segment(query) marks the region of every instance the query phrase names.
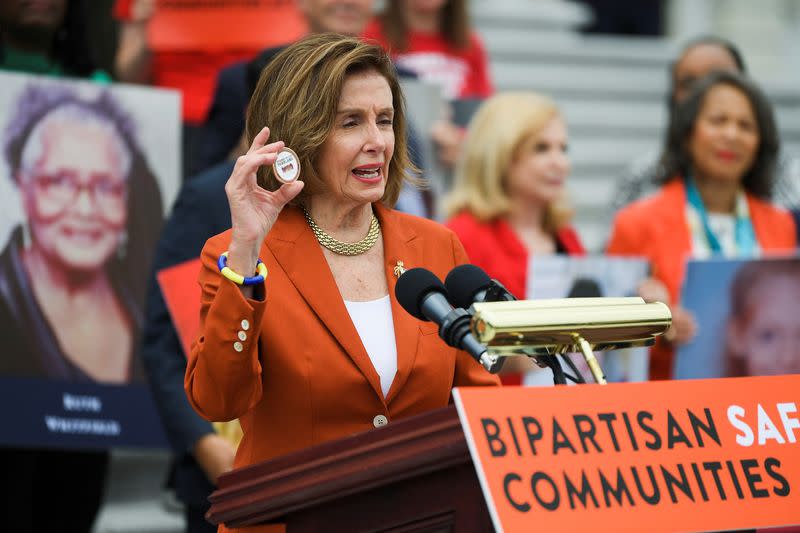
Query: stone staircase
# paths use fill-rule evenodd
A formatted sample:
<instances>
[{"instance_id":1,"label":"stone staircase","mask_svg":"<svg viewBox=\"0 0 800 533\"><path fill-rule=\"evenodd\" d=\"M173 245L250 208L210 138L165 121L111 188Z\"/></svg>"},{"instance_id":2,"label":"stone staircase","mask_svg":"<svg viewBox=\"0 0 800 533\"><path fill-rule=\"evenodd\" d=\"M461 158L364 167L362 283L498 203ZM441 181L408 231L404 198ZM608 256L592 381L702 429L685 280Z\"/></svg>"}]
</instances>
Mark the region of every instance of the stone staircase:
<instances>
[{"instance_id":1,"label":"stone staircase","mask_svg":"<svg viewBox=\"0 0 800 533\"><path fill-rule=\"evenodd\" d=\"M569 184L571 199L576 209L575 223L584 242L591 251L601 251L609 233L612 214L609 208L615 180L626 172L633 160L658 153L666 120L666 96L669 63L679 46L664 38L641 38L581 35L576 30L591 14L582 5L560 0L472 0L472 18L487 47L494 81L498 90L536 90L552 96L564 112L570 131L570 154L574 169ZM800 156L800 90L789 81L766 80L762 84L775 105L785 152Z\"/></svg>"},{"instance_id":2,"label":"stone staircase","mask_svg":"<svg viewBox=\"0 0 800 533\"><path fill-rule=\"evenodd\" d=\"M169 462L169 453L165 450L126 450L113 450L103 505L91 533L178 533L184 531L185 527L182 508L164 488Z\"/></svg>"}]
</instances>

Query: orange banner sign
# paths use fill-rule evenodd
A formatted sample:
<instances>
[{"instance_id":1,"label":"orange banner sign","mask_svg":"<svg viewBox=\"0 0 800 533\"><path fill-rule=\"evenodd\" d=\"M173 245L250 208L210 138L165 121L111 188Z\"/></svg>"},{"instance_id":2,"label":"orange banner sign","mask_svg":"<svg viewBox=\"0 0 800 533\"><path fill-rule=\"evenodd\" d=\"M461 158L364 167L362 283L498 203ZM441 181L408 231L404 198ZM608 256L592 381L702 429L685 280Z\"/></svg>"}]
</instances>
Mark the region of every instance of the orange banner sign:
<instances>
[{"instance_id":1,"label":"orange banner sign","mask_svg":"<svg viewBox=\"0 0 800 533\"><path fill-rule=\"evenodd\" d=\"M800 525L800 375L765 377L540 388L455 388L454 396L470 450L496 530L501 532L556 531L701 531Z\"/></svg>"},{"instance_id":2,"label":"orange banner sign","mask_svg":"<svg viewBox=\"0 0 800 533\"><path fill-rule=\"evenodd\" d=\"M148 26L148 42L153 50L164 51L190 50L194 51L245 50L259 51L264 48L286 44L294 41L307 32L307 26L304 18L297 8L295 0L158 0L157 8Z\"/></svg>"},{"instance_id":3,"label":"orange banner sign","mask_svg":"<svg viewBox=\"0 0 800 533\"><path fill-rule=\"evenodd\" d=\"M201 267L201 260L197 258L164 269L158 272L156 276L163 297L184 351L184 355L188 356L192 343L200 328L201 290L197 280Z\"/></svg>"}]
</instances>

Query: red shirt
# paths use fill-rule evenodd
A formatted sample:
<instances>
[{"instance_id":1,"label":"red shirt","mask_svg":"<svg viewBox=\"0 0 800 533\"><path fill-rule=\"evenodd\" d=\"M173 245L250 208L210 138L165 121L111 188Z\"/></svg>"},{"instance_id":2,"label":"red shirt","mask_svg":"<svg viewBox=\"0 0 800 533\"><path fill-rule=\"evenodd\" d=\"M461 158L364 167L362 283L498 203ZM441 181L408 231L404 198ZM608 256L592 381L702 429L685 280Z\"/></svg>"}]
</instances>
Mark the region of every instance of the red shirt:
<instances>
[{"instance_id":1,"label":"red shirt","mask_svg":"<svg viewBox=\"0 0 800 533\"><path fill-rule=\"evenodd\" d=\"M468 212L461 212L446 223L447 227L454 231L464 246L471 263L485 270L489 276L498 280L515 296L522 299L526 294L529 252L510 225L505 219L499 218L484 223ZM569 255L584 255L586 252L575 231L567 225L556 232L557 245Z\"/></svg>"},{"instance_id":2,"label":"red shirt","mask_svg":"<svg viewBox=\"0 0 800 533\"><path fill-rule=\"evenodd\" d=\"M258 50L239 51L205 52L201 51L159 52L153 54L152 75L152 82L154 86L179 90L182 94L182 115L184 122L195 125L204 123L214 95L218 73L227 66L237 62L252 59Z\"/></svg>"},{"instance_id":3,"label":"red shirt","mask_svg":"<svg viewBox=\"0 0 800 533\"><path fill-rule=\"evenodd\" d=\"M482 41L476 33L471 33L469 45L463 49L456 48L445 41L439 33L432 34L410 31L408 37L408 48L403 51L392 50L384 34L379 20L375 19L370 22L362 35L363 39L376 41L388 51L396 64L417 73L421 80L431 82L441 86L446 99L486 98L492 95L493 89L488 70L488 61Z\"/></svg>"},{"instance_id":4,"label":"red shirt","mask_svg":"<svg viewBox=\"0 0 800 533\"><path fill-rule=\"evenodd\" d=\"M488 222L482 222L468 212L461 212L446 223L447 227L454 231L466 250L471 263L481 268L491 277L498 280L514 295L519 298L525 298L526 294L529 252L506 219L498 218ZM558 247L569 255L585 255L586 252L576 232L569 225L557 230L556 237ZM504 385L521 385L522 374L505 374L500 377Z\"/></svg>"},{"instance_id":5,"label":"red shirt","mask_svg":"<svg viewBox=\"0 0 800 533\"><path fill-rule=\"evenodd\" d=\"M151 83L157 87L177 89L182 95L182 115L184 122L194 125L201 125L206 119L216 86L217 75L225 67L235 62L252 59L260 50L252 50L236 50L214 51L194 50L167 52L153 52L152 57ZM122 21L130 19L130 13L132 0L117 0L114 6L114 17Z\"/></svg>"}]
</instances>

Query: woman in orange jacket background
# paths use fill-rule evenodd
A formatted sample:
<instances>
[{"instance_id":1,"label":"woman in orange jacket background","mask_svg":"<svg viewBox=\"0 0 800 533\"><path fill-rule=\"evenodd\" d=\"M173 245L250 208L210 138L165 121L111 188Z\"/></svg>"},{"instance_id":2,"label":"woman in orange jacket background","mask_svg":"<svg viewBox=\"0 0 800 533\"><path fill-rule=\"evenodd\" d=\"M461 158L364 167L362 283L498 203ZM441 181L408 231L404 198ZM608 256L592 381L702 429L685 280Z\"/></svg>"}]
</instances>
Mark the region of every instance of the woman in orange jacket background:
<instances>
[{"instance_id":1,"label":"woman in orange jacket background","mask_svg":"<svg viewBox=\"0 0 800 533\"><path fill-rule=\"evenodd\" d=\"M714 72L698 82L689 98L678 108L672 118L661 163L663 185L655 195L629 205L617 214L607 250L608 254L645 256L650 262L655 283L650 283L643 296L666 301L673 309L673 329L667 336L673 344L687 341L693 336L696 326L692 317L680 307L679 293L684 278L687 258L703 259L715 256L749 257L797 247L794 221L789 213L769 203L779 142L772 109L766 97L752 81L736 73ZM668 379L672 372L672 346L660 341L651 354L650 379Z\"/></svg>"}]
</instances>

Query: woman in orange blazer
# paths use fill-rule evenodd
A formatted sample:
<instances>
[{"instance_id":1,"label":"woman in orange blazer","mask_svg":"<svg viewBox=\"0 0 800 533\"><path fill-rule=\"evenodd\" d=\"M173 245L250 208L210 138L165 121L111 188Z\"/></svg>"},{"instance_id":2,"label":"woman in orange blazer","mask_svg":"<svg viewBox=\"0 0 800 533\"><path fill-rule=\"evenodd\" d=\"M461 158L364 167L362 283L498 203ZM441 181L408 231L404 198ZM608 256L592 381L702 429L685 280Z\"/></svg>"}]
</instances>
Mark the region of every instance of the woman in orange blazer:
<instances>
[{"instance_id":1,"label":"woman in orange blazer","mask_svg":"<svg viewBox=\"0 0 800 533\"><path fill-rule=\"evenodd\" d=\"M426 267L442 278L456 265L466 262L466 254L453 233L436 223L390 210L408 174L403 101L393 66L383 50L350 38L326 34L306 38L281 52L264 71L249 107L248 136L252 144L248 154L239 159L225 188L231 209L232 229L209 240L203 249L201 331L188 359L185 386L190 403L201 415L214 422L239 418L244 433L233 465L241 467L447 405L452 386L495 385L498 381L465 353L448 347L438 337L436 324L421 322L402 310L393 294L400 268ZM284 160L284 143L296 151L296 159ZM269 174L266 169L279 159L282 163ZM281 141L265 144L270 136ZM299 168L300 179L291 180Z\"/></svg>"},{"instance_id":2,"label":"woman in orange blazer","mask_svg":"<svg viewBox=\"0 0 800 533\"><path fill-rule=\"evenodd\" d=\"M796 246L795 226L790 213L768 203L779 142L772 111L767 99L753 82L737 74L716 72L698 82L691 96L677 109L671 123L661 164L664 185L655 196L634 203L620 211L615 220L607 252L611 254L644 256L651 261L653 277L662 284L663 291L651 285L649 291L672 304L674 326L668 337L676 344L692 338L695 327L693 318L679 306L679 292L684 278L687 259L716 256L747 257L772 252L793 250ZM668 379L672 372L672 346L662 341L651 351L651 379Z\"/></svg>"}]
</instances>

